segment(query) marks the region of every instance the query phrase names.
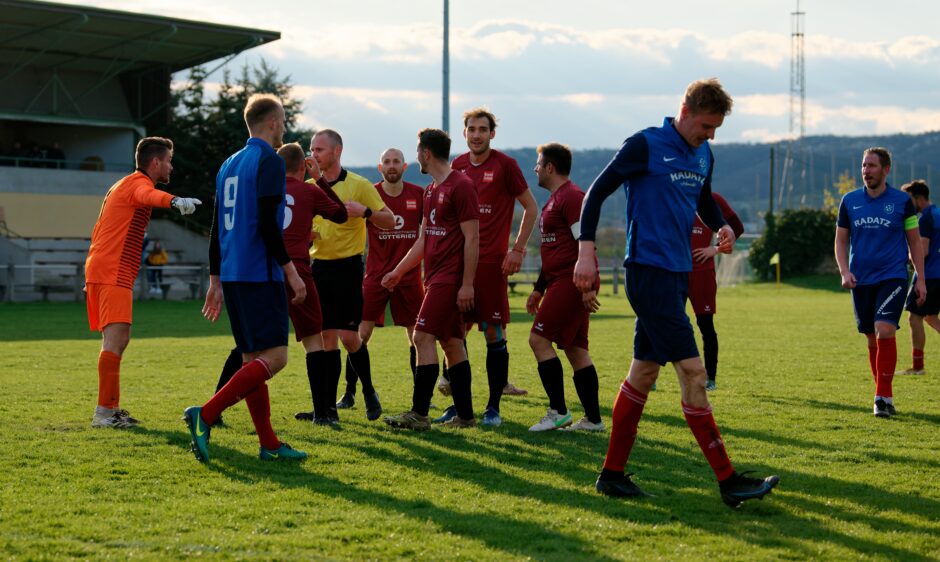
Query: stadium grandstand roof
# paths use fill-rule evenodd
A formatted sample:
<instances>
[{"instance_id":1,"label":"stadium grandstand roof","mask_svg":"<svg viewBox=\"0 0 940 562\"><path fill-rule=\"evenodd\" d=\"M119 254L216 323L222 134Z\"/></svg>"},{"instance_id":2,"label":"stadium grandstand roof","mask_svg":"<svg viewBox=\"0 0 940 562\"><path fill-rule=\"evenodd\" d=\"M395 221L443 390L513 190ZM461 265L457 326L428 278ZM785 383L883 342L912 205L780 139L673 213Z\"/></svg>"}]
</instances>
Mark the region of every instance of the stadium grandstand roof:
<instances>
[{"instance_id":1,"label":"stadium grandstand roof","mask_svg":"<svg viewBox=\"0 0 940 562\"><path fill-rule=\"evenodd\" d=\"M234 54L280 38L279 32L192 21L152 15L46 2L15 0L0 0L0 59L13 63L12 73L23 68L67 70L98 73L106 77L156 66L167 67L174 72Z\"/></svg>"}]
</instances>

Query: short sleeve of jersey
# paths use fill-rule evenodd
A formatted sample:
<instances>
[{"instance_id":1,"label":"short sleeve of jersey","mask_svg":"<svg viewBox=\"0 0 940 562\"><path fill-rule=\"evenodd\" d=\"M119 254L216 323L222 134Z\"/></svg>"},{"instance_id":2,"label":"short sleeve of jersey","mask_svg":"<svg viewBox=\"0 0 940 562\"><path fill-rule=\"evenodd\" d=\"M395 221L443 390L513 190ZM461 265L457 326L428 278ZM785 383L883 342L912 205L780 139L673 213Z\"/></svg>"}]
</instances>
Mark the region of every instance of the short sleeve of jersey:
<instances>
[{"instance_id":1,"label":"short sleeve of jersey","mask_svg":"<svg viewBox=\"0 0 940 562\"><path fill-rule=\"evenodd\" d=\"M905 203L905 207L903 217L906 219L917 214L916 208L915 208L912 200L908 199L909 200Z\"/></svg>"},{"instance_id":2,"label":"short sleeve of jersey","mask_svg":"<svg viewBox=\"0 0 940 562\"><path fill-rule=\"evenodd\" d=\"M479 220L479 203L475 188L461 188L453 189L451 196L451 201L459 222L464 222L472 220Z\"/></svg>"},{"instance_id":3,"label":"short sleeve of jersey","mask_svg":"<svg viewBox=\"0 0 940 562\"><path fill-rule=\"evenodd\" d=\"M921 237L926 238L930 238L932 234L934 227L934 223L933 214L930 212L924 212L921 216L919 220L919 233Z\"/></svg>"},{"instance_id":4,"label":"short sleeve of jersey","mask_svg":"<svg viewBox=\"0 0 940 562\"><path fill-rule=\"evenodd\" d=\"M378 211L386 206L376 188L370 184L363 182L361 185L357 183L357 189L355 197L355 200L374 211Z\"/></svg>"},{"instance_id":5,"label":"short sleeve of jersey","mask_svg":"<svg viewBox=\"0 0 940 562\"><path fill-rule=\"evenodd\" d=\"M837 222L837 226L842 228L849 229L851 224L846 206L844 197L840 204Z\"/></svg>"},{"instance_id":6,"label":"short sleeve of jersey","mask_svg":"<svg viewBox=\"0 0 940 562\"><path fill-rule=\"evenodd\" d=\"M564 205L562 211L568 227L580 221L581 206L583 198L583 194L574 187L569 195L569 196L564 199Z\"/></svg>"},{"instance_id":7,"label":"short sleeve of jersey","mask_svg":"<svg viewBox=\"0 0 940 562\"><path fill-rule=\"evenodd\" d=\"M528 186L517 162L511 158L506 158L505 166L506 182L506 188L514 197L518 197L523 193L528 190Z\"/></svg>"},{"instance_id":8,"label":"short sleeve of jersey","mask_svg":"<svg viewBox=\"0 0 940 562\"><path fill-rule=\"evenodd\" d=\"M257 196L260 198L274 196L279 196L283 197L285 192L286 178L285 164L283 159L273 153L263 158L259 164L257 187L258 191Z\"/></svg>"}]
</instances>

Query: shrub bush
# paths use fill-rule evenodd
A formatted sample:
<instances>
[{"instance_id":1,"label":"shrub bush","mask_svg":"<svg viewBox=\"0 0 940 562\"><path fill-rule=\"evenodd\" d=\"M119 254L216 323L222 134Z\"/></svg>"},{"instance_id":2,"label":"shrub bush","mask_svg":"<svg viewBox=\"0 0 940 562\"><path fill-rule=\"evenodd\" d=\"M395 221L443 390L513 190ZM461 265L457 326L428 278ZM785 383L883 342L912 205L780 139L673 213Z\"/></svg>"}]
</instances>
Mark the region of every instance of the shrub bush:
<instances>
[{"instance_id":1,"label":"shrub bush","mask_svg":"<svg viewBox=\"0 0 940 562\"><path fill-rule=\"evenodd\" d=\"M833 250L836 221L834 214L828 211L815 209L785 210L780 216L768 215L765 219L767 226L762 236L752 244L749 253L749 261L759 281L775 278L775 266L768 264L774 253L780 253L781 276L811 274Z\"/></svg>"}]
</instances>

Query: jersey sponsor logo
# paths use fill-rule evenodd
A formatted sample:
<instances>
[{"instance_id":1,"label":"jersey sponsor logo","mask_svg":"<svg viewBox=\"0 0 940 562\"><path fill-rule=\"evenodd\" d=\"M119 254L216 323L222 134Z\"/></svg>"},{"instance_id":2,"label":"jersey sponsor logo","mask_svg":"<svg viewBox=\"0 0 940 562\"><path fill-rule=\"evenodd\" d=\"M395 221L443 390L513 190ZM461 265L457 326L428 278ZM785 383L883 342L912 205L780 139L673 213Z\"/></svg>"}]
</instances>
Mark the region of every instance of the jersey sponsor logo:
<instances>
[{"instance_id":1,"label":"jersey sponsor logo","mask_svg":"<svg viewBox=\"0 0 940 562\"><path fill-rule=\"evenodd\" d=\"M894 212L894 204L892 203L886 203L884 207L884 212L887 214L893 214Z\"/></svg>"},{"instance_id":2,"label":"jersey sponsor logo","mask_svg":"<svg viewBox=\"0 0 940 562\"><path fill-rule=\"evenodd\" d=\"M416 210L417 208L417 200L413 199L410 199L406 200L406 209L409 210Z\"/></svg>"},{"instance_id":3,"label":"jersey sponsor logo","mask_svg":"<svg viewBox=\"0 0 940 562\"><path fill-rule=\"evenodd\" d=\"M548 244L556 242L557 238L555 233L550 232L548 233L543 233L541 237L541 242L544 244Z\"/></svg>"},{"instance_id":4,"label":"jersey sponsor logo","mask_svg":"<svg viewBox=\"0 0 940 562\"><path fill-rule=\"evenodd\" d=\"M698 235L703 234L703 229L702 227L694 226L693 227L692 231L694 235Z\"/></svg>"},{"instance_id":5,"label":"jersey sponsor logo","mask_svg":"<svg viewBox=\"0 0 940 562\"><path fill-rule=\"evenodd\" d=\"M488 204L480 204L479 209L480 214L491 214L493 213L493 209L492 205Z\"/></svg>"},{"instance_id":6,"label":"jersey sponsor logo","mask_svg":"<svg viewBox=\"0 0 940 562\"><path fill-rule=\"evenodd\" d=\"M670 180L674 183L679 183L685 180L691 180L700 185L704 184L705 177L694 172L686 171L679 171L677 172L673 172L669 174Z\"/></svg>"},{"instance_id":7,"label":"jersey sponsor logo","mask_svg":"<svg viewBox=\"0 0 940 562\"><path fill-rule=\"evenodd\" d=\"M482 182L486 183L490 183L494 181L494 172L492 171L484 171L482 178Z\"/></svg>"},{"instance_id":8,"label":"jersey sponsor logo","mask_svg":"<svg viewBox=\"0 0 940 562\"><path fill-rule=\"evenodd\" d=\"M404 226L405 222L404 218L399 215L394 215L395 222L394 227L395 230L401 230Z\"/></svg>"},{"instance_id":9,"label":"jersey sponsor logo","mask_svg":"<svg viewBox=\"0 0 940 562\"><path fill-rule=\"evenodd\" d=\"M890 227L892 223L891 220L880 217L861 217L853 222L854 227L872 228L876 228L879 226Z\"/></svg>"}]
</instances>

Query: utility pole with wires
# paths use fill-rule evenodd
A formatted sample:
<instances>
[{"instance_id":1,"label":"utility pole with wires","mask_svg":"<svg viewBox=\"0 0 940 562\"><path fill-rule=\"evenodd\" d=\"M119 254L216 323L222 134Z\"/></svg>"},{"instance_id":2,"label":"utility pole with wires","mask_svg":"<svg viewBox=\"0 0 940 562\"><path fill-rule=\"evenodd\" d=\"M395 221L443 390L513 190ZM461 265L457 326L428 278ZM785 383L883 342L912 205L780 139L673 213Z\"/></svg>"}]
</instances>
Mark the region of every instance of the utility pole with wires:
<instances>
[{"instance_id":1,"label":"utility pole with wires","mask_svg":"<svg viewBox=\"0 0 940 562\"><path fill-rule=\"evenodd\" d=\"M805 99L804 12L800 10L800 2L797 0L796 11L791 13L791 39L789 137L786 154L784 158L779 197L782 205L785 191L787 207L790 207L790 200L794 187L794 180L800 181L800 193L805 199L806 191L806 156L803 143L805 131ZM799 163L800 169L794 170L794 162Z\"/></svg>"}]
</instances>

